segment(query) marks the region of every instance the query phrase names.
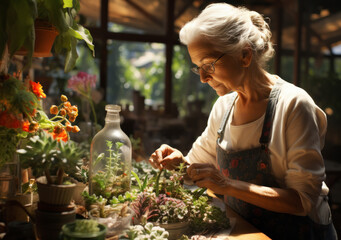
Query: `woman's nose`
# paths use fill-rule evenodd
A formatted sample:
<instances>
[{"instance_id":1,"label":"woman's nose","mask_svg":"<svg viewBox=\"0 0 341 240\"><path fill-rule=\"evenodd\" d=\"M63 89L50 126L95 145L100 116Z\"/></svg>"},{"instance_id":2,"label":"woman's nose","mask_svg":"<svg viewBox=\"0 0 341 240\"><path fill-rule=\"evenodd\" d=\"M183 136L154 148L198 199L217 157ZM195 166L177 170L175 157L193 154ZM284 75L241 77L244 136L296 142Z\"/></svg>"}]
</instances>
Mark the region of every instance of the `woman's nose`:
<instances>
[{"instance_id":1,"label":"woman's nose","mask_svg":"<svg viewBox=\"0 0 341 240\"><path fill-rule=\"evenodd\" d=\"M200 80L202 83L206 83L210 80L209 75L209 74L204 71L200 69Z\"/></svg>"}]
</instances>

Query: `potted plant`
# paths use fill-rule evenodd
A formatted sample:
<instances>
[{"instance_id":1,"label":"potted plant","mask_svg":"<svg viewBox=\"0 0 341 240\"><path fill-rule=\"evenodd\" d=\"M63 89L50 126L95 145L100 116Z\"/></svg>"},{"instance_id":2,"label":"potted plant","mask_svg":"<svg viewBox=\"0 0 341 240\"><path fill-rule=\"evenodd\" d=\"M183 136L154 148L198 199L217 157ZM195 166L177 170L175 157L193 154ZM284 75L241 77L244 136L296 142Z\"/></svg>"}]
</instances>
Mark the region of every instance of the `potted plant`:
<instances>
[{"instance_id":1,"label":"potted plant","mask_svg":"<svg viewBox=\"0 0 341 240\"><path fill-rule=\"evenodd\" d=\"M75 181L71 178L65 178L65 168L69 172L73 172L78 171L76 167L82 165L82 153L79 151L76 143L70 140L67 142L63 142L53 138L44 131L30 138L29 139L25 148L17 150L20 155L21 163L23 167L30 167L33 171L33 175L37 177L38 192L40 201L52 204L67 205L70 203L74 189L76 186ZM52 177L51 173L56 174Z\"/></svg>"},{"instance_id":2,"label":"potted plant","mask_svg":"<svg viewBox=\"0 0 341 240\"><path fill-rule=\"evenodd\" d=\"M37 133L38 130L45 129L49 131L53 131L54 127L58 125L59 127L59 123L49 120L47 116L43 111L41 105L41 100L46 97L46 96L40 84L27 78L23 81L20 74L8 74L0 73L0 143L2 147L0 149L0 181L2 185L1 198L13 197L19 190L19 177L17 173L19 169L16 153L17 148L24 144L23 141L29 137Z\"/></svg>"},{"instance_id":3,"label":"potted plant","mask_svg":"<svg viewBox=\"0 0 341 240\"><path fill-rule=\"evenodd\" d=\"M80 7L79 0L25 0L17 1L5 0L0 2L0 40L0 56L2 57L7 45L10 57L14 55L19 50L24 47L27 52L25 55L28 57L28 67L30 64L35 48L40 46L40 44L35 44L35 40L39 38L37 35L39 31L43 33L43 42L47 41L48 37L45 32L53 25L52 32L55 36L51 38L55 53L65 53L65 66L64 70L67 72L73 68L78 57L76 49L77 41L84 40L89 48L94 52L94 47L92 42L92 38L89 31L75 21ZM40 53L40 56L47 56Z\"/></svg>"},{"instance_id":4,"label":"potted plant","mask_svg":"<svg viewBox=\"0 0 341 240\"><path fill-rule=\"evenodd\" d=\"M215 206L210 204L211 198L205 194L205 189L198 188L193 191L185 188L183 184L183 178L185 174L185 169L184 165L180 165L179 169L172 171L162 170L158 172L156 176L150 177L142 182L137 173L132 173L136 180L138 186L141 191L135 200L131 202L131 207L134 211L136 215L134 219L137 224L143 224L150 222L163 228L169 232L169 239L179 239L182 235L187 234L201 233L203 234L220 229L228 228L230 225L229 220L221 209Z\"/></svg>"},{"instance_id":5,"label":"potted plant","mask_svg":"<svg viewBox=\"0 0 341 240\"><path fill-rule=\"evenodd\" d=\"M36 135L28 139L28 141L22 149L17 150L23 167L30 167L33 171L34 176L39 177L37 180L38 188L38 193L40 197L40 201L55 204L69 204L71 197L62 197L59 192L64 192L65 191L72 195L75 186L76 185L67 181L66 185L64 180L65 170L66 168L70 172L76 172L76 166L82 164L82 151L79 151L77 144L69 139L68 132L79 132L78 126L72 126L71 123L75 121L78 113L77 107L71 105L66 96L62 95L61 99L62 103L58 106L52 105L50 109L51 114L55 115L53 118L40 121L41 126L48 125L52 122L56 121L56 125L49 132L41 131ZM40 191L44 189L48 189L47 194ZM55 189L57 195L52 194L52 189ZM48 197L50 200L43 198L44 196ZM51 173L52 172L57 175L52 176Z\"/></svg>"},{"instance_id":6,"label":"potted plant","mask_svg":"<svg viewBox=\"0 0 341 240\"><path fill-rule=\"evenodd\" d=\"M68 223L62 226L61 236L60 240L80 240L84 239L91 240L104 240L105 238L107 229L105 225L99 223L94 220L77 220L74 222Z\"/></svg>"}]
</instances>

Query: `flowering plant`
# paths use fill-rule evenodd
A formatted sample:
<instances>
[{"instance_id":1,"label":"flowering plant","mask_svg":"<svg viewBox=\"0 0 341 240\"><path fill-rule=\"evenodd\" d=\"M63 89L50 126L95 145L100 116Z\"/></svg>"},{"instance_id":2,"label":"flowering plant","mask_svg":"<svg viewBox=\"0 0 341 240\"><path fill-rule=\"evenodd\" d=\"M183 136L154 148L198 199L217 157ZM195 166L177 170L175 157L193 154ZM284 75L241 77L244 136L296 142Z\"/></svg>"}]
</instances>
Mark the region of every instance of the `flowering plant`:
<instances>
[{"instance_id":1,"label":"flowering plant","mask_svg":"<svg viewBox=\"0 0 341 240\"><path fill-rule=\"evenodd\" d=\"M72 89L82 97L89 103L94 119L95 127L97 123L97 118L92 97L92 89L96 88L97 77L96 75L92 75L85 72L80 72L76 75L71 77L68 81L68 88ZM87 106L83 106L84 110ZM90 119L86 119L87 122Z\"/></svg>"},{"instance_id":2,"label":"flowering plant","mask_svg":"<svg viewBox=\"0 0 341 240\"><path fill-rule=\"evenodd\" d=\"M45 130L51 134L55 139L67 141L69 137L66 131L79 131L78 126L71 126L70 121L74 120L77 115L78 110L75 108L71 109L71 104L67 102L67 98L64 96L61 97L64 108L67 114L63 115L58 109L57 115L53 118L49 119L48 117L42 109L41 103L41 99L46 97L40 84L27 78L24 81L20 80L20 74L15 74L11 75L2 73L0 76L0 143L2 147L0 149L0 167L7 162L11 161L18 146L21 139L26 138L30 135L34 135L39 130ZM66 118L68 113L69 120Z\"/></svg>"}]
</instances>

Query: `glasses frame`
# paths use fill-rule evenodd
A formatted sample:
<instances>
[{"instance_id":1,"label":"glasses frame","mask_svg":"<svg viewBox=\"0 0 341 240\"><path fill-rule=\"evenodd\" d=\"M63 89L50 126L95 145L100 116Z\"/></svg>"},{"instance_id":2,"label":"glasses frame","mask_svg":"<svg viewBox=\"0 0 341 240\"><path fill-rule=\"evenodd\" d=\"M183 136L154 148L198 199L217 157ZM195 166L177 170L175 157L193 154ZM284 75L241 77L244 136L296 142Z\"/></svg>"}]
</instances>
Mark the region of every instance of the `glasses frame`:
<instances>
[{"instance_id":1,"label":"glasses frame","mask_svg":"<svg viewBox=\"0 0 341 240\"><path fill-rule=\"evenodd\" d=\"M219 59L220 60L225 54L224 52L223 54L219 56L216 60L210 63L204 64L199 67L197 66L191 68L191 71L196 74L200 76L200 69L201 69L205 72L211 74L215 72L215 65ZM204 66L208 66L206 65L210 65L212 70L211 71L207 71L202 67Z\"/></svg>"}]
</instances>

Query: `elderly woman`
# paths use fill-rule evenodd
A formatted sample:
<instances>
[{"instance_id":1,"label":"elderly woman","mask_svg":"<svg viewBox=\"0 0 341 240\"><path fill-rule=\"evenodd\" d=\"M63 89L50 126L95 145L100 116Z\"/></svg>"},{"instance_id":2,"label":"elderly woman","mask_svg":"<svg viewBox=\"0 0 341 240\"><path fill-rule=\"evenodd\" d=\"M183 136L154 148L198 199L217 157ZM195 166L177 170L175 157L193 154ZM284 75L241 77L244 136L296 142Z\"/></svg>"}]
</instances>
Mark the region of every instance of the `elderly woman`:
<instances>
[{"instance_id":1,"label":"elderly woman","mask_svg":"<svg viewBox=\"0 0 341 240\"><path fill-rule=\"evenodd\" d=\"M171 169L183 162L190 164L187 172L197 186L207 188L224 197L227 204L247 220L273 239L338 239L332 222L330 210L327 200L328 188L324 182L325 176L324 160L321 154L327 125L325 114L305 91L264 70L264 66L274 53L271 41L271 33L268 25L259 13L243 8L238 8L227 4L222 3L210 5L196 18L186 24L180 31L180 41L187 46L192 62L197 66L191 69L199 75L201 82L209 84L220 96L211 111L206 129L193 145L188 155L184 157L181 152L167 145L163 145L152 154L149 161L154 167Z\"/></svg>"}]
</instances>

